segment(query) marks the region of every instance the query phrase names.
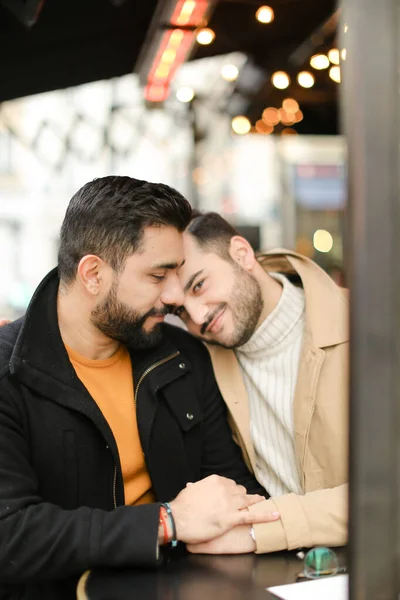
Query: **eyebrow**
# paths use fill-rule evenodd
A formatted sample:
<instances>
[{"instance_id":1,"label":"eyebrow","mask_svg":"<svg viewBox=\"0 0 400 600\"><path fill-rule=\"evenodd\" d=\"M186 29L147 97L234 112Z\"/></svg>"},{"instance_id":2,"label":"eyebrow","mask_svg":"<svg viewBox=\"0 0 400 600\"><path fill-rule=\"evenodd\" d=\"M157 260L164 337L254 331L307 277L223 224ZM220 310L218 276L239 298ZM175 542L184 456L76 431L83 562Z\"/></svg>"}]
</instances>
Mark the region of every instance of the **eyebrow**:
<instances>
[{"instance_id":1,"label":"eyebrow","mask_svg":"<svg viewBox=\"0 0 400 600\"><path fill-rule=\"evenodd\" d=\"M203 269L202 269L192 275L184 287L184 291L185 293L189 290L197 276L203 273Z\"/></svg>"},{"instance_id":2,"label":"eyebrow","mask_svg":"<svg viewBox=\"0 0 400 600\"><path fill-rule=\"evenodd\" d=\"M169 263L161 263L153 266L152 269L164 269L171 270L179 268L185 263L185 260L184 259L180 265L179 266L177 262Z\"/></svg>"}]
</instances>

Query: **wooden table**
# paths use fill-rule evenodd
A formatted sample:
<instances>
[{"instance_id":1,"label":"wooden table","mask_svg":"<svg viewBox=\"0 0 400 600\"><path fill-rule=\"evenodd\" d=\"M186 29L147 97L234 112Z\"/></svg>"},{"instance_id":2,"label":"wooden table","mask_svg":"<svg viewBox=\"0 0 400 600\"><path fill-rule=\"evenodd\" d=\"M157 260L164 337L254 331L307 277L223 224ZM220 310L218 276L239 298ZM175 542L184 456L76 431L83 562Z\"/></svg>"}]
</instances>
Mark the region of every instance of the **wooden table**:
<instances>
[{"instance_id":1,"label":"wooden table","mask_svg":"<svg viewBox=\"0 0 400 600\"><path fill-rule=\"evenodd\" d=\"M276 597L265 591L267 587L295 582L297 573L301 572L303 564L294 553L285 552L266 555L257 555L251 554L232 556L193 555L181 556L173 560L168 564L156 570L131 569L121 570L96 570L86 573L82 576L78 586L78 600L271 600ZM341 562L345 565L345 553L342 549L338 553Z\"/></svg>"}]
</instances>

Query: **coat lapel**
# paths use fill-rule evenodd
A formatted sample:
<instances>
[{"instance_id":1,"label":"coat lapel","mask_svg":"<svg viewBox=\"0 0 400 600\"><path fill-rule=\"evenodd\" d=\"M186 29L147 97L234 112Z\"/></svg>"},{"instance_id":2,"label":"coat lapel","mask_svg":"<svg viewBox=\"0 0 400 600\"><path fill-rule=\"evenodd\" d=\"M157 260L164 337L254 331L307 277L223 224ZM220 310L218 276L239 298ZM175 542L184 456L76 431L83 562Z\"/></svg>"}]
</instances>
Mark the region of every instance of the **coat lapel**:
<instances>
[{"instance_id":1,"label":"coat lapel","mask_svg":"<svg viewBox=\"0 0 400 600\"><path fill-rule=\"evenodd\" d=\"M238 434L239 439L236 440L247 454L247 459L248 465L254 472L255 466L255 454L250 433L250 418L248 397L238 361L233 351L224 349L217 346L209 346L208 348L212 361L217 382L220 390L228 408L234 426L233 427L234 434Z\"/></svg>"},{"instance_id":2,"label":"coat lapel","mask_svg":"<svg viewBox=\"0 0 400 600\"><path fill-rule=\"evenodd\" d=\"M305 459L310 429L313 416L316 404L316 394L318 381L325 354L324 350L314 346L308 328L304 333L303 349L300 360L293 407L294 415L294 428L296 453L301 480L303 492L306 492Z\"/></svg>"}]
</instances>

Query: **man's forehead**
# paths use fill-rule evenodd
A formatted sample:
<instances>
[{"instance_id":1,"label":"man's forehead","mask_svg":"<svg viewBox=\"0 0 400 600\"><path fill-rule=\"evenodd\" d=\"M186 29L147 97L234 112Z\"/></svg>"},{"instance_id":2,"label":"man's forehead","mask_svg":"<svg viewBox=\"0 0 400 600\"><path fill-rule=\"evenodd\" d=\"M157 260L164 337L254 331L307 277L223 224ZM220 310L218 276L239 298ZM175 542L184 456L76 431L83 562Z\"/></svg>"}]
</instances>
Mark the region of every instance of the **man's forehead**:
<instances>
[{"instance_id":1,"label":"man's forehead","mask_svg":"<svg viewBox=\"0 0 400 600\"><path fill-rule=\"evenodd\" d=\"M190 271L197 270L203 266L206 261L206 256L204 253L195 241L192 236L185 233L183 237L184 243L183 250L184 248L185 267L184 271L187 276Z\"/></svg>"},{"instance_id":2,"label":"man's forehead","mask_svg":"<svg viewBox=\"0 0 400 600\"><path fill-rule=\"evenodd\" d=\"M155 243L163 243L166 238L172 238L181 243L183 243L183 234L174 227L172 226L149 226L144 228L142 236L141 244L144 250L147 246L151 247Z\"/></svg>"},{"instance_id":3,"label":"man's forehead","mask_svg":"<svg viewBox=\"0 0 400 600\"><path fill-rule=\"evenodd\" d=\"M181 267L184 261L183 242L182 234L178 230L173 227L147 227L144 231L140 245L136 252L131 256L133 262L140 261L143 266L154 268L167 269L172 269Z\"/></svg>"},{"instance_id":4,"label":"man's forehead","mask_svg":"<svg viewBox=\"0 0 400 600\"><path fill-rule=\"evenodd\" d=\"M194 268L199 268L206 265L211 267L223 260L219 253L212 246L206 245L202 247L194 236L186 232L183 234L184 248L184 253L186 261L186 267L191 269Z\"/></svg>"},{"instance_id":5,"label":"man's forehead","mask_svg":"<svg viewBox=\"0 0 400 600\"><path fill-rule=\"evenodd\" d=\"M185 259L192 264L200 261L204 262L213 258L214 253L206 248L201 247L196 239L191 233L185 232L183 235L183 243L184 247Z\"/></svg>"}]
</instances>

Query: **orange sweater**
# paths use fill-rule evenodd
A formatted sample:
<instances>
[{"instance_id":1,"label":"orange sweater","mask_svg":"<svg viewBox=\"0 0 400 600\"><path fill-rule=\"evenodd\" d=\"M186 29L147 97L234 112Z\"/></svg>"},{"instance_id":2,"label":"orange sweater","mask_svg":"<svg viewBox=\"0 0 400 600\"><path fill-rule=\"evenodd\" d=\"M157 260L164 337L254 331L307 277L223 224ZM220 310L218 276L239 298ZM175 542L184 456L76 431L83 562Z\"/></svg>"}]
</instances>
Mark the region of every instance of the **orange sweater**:
<instances>
[{"instance_id":1,"label":"orange sweater","mask_svg":"<svg viewBox=\"0 0 400 600\"><path fill-rule=\"evenodd\" d=\"M130 356L126 348L121 346L113 356L104 360L91 360L79 354L71 348L67 346L68 355L78 377L96 402L112 431L116 441L119 453L124 483L125 499L125 505L150 503L154 501L154 495L151 488L151 480L144 459L138 431L134 398L134 387Z\"/></svg>"}]
</instances>

